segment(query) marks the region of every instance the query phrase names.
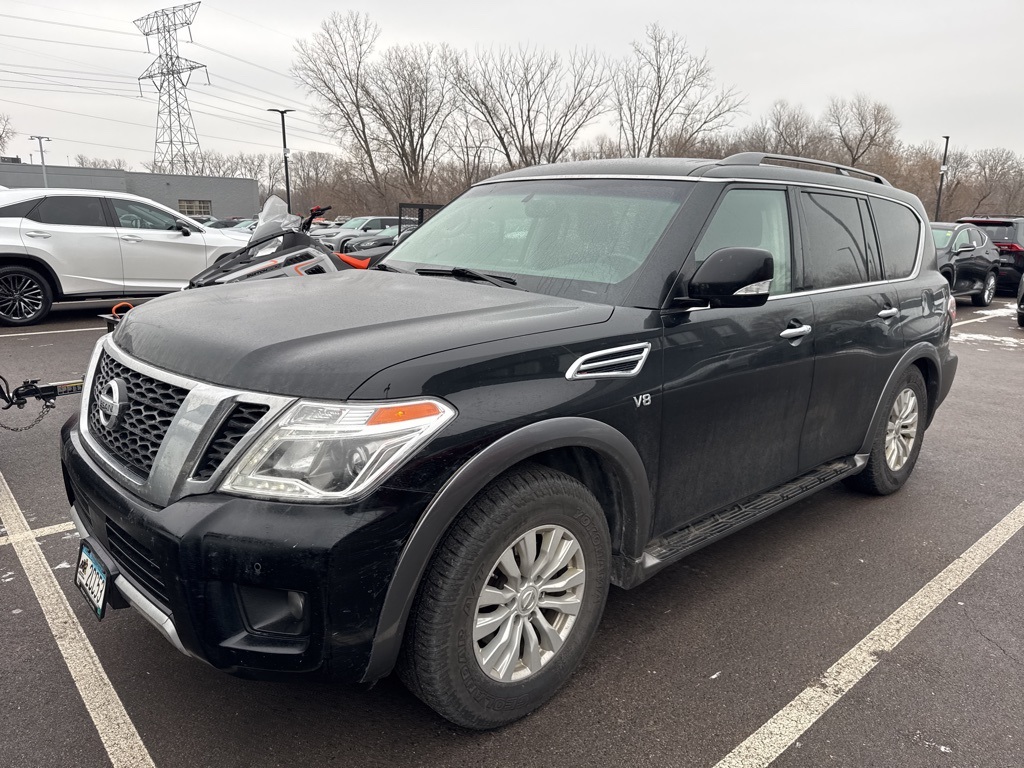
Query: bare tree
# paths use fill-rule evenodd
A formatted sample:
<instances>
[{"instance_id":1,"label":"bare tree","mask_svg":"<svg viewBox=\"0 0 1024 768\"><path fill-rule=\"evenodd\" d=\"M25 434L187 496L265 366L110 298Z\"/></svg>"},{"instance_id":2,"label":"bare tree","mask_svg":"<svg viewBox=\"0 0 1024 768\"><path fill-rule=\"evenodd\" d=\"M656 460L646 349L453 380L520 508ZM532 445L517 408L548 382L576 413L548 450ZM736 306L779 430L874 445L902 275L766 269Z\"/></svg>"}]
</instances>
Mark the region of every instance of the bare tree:
<instances>
[{"instance_id":1,"label":"bare tree","mask_svg":"<svg viewBox=\"0 0 1024 768\"><path fill-rule=\"evenodd\" d=\"M10 116L6 114L0 113L0 152L5 151L8 144L15 134L11 121Z\"/></svg>"},{"instance_id":2,"label":"bare tree","mask_svg":"<svg viewBox=\"0 0 1024 768\"><path fill-rule=\"evenodd\" d=\"M685 39L674 33L668 33L655 23L646 29L646 40L632 43L632 56L618 66L612 82L612 99L618 123L619 137L625 156L648 157L663 153L669 139L676 146L692 146L703 136L727 126L742 104L742 99L732 88L716 88L711 67L706 54L698 56L689 52Z\"/></svg>"},{"instance_id":3,"label":"bare tree","mask_svg":"<svg viewBox=\"0 0 1024 768\"><path fill-rule=\"evenodd\" d=\"M889 107L879 102L872 102L864 94L858 94L850 101L839 99L832 99L825 113L823 120L837 142L843 161L855 167L872 151L892 144L896 139L900 124Z\"/></svg>"},{"instance_id":4,"label":"bare tree","mask_svg":"<svg viewBox=\"0 0 1024 768\"><path fill-rule=\"evenodd\" d=\"M85 168L100 169L109 169L127 171L131 171L131 166L127 161L122 158L118 158L110 160L99 158L91 158L83 154L77 154L74 159L76 166Z\"/></svg>"},{"instance_id":5,"label":"bare tree","mask_svg":"<svg viewBox=\"0 0 1024 768\"><path fill-rule=\"evenodd\" d=\"M1013 186L1016 176L1019 180L1021 162L1014 152L1004 148L978 150L971 155L973 169L971 189L972 194L971 215L994 210L999 204L1007 199L1007 188Z\"/></svg>"},{"instance_id":6,"label":"bare tree","mask_svg":"<svg viewBox=\"0 0 1024 768\"><path fill-rule=\"evenodd\" d=\"M608 66L593 52L576 49L565 63L558 54L527 47L478 52L474 59L464 55L456 69L456 83L468 112L487 126L492 134L498 151L509 167L514 168L562 160L580 131L608 109L605 101L609 83Z\"/></svg>"}]
</instances>

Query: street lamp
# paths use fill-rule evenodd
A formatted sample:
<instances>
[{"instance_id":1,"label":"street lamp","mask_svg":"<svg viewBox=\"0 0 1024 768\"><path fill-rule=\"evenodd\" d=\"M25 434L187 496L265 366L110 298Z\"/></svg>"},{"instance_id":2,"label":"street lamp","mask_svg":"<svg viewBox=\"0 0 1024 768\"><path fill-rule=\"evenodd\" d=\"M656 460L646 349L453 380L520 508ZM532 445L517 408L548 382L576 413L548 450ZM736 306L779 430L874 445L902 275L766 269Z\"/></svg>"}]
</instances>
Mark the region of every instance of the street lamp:
<instances>
[{"instance_id":1,"label":"street lamp","mask_svg":"<svg viewBox=\"0 0 1024 768\"><path fill-rule=\"evenodd\" d=\"M288 162L289 152L287 145L286 131L285 126L285 115L296 110L290 109L278 109L270 108L265 111L270 111L279 113L281 117L282 139L283 149L286 196L287 207L290 213L291 205L290 186Z\"/></svg>"},{"instance_id":2,"label":"street lamp","mask_svg":"<svg viewBox=\"0 0 1024 768\"><path fill-rule=\"evenodd\" d=\"M48 142L52 140L48 137L44 136L34 136L30 136L30 140L37 140L39 145L40 154L42 167L43 183L44 188L48 188L48 181L47 177L43 144L44 140Z\"/></svg>"},{"instance_id":3,"label":"street lamp","mask_svg":"<svg viewBox=\"0 0 1024 768\"><path fill-rule=\"evenodd\" d=\"M945 143L942 161L940 167L940 178L936 203L935 214L934 221L941 221L940 217L942 194L944 180L947 170L947 163L949 140L950 136L943 136Z\"/></svg>"}]
</instances>

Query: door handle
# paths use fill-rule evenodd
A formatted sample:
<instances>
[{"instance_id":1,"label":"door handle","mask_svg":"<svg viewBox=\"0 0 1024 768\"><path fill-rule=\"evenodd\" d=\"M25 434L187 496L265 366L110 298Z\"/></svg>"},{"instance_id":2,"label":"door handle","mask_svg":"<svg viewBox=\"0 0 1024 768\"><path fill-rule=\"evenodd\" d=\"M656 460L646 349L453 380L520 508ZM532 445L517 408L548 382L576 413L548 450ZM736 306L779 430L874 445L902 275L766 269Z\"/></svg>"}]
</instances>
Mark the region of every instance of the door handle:
<instances>
[{"instance_id":1,"label":"door handle","mask_svg":"<svg viewBox=\"0 0 1024 768\"><path fill-rule=\"evenodd\" d=\"M886 319L898 316L900 314L900 310L897 308L891 307L885 309L878 312L877 315L880 318Z\"/></svg>"},{"instance_id":2,"label":"door handle","mask_svg":"<svg viewBox=\"0 0 1024 768\"><path fill-rule=\"evenodd\" d=\"M808 325L803 325L793 328L788 328L784 330L779 334L781 338L790 339L799 338L805 336L811 332L812 327Z\"/></svg>"},{"instance_id":3,"label":"door handle","mask_svg":"<svg viewBox=\"0 0 1024 768\"><path fill-rule=\"evenodd\" d=\"M123 241L131 243L137 243L141 241L141 237L127 235L123 235L119 238Z\"/></svg>"},{"instance_id":4,"label":"door handle","mask_svg":"<svg viewBox=\"0 0 1024 768\"><path fill-rule=\"evenodd\" d=\"M51 234L47 232L37 231L28 231L24 234L29 237L41 239L46 239L51 237Z\"/></svg>"}]
</instances>

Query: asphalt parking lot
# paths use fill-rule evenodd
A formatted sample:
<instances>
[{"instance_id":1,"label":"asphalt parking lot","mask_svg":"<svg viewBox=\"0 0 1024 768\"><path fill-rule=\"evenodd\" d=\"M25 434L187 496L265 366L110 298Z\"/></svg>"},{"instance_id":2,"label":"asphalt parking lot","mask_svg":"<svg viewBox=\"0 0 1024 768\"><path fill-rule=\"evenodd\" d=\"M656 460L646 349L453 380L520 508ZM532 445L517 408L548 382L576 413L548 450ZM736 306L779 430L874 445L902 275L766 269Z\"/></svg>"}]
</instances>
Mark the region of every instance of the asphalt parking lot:
<instances>
[{"instance_id":1,"label":"asphalt parking lot","mask_svg":"<svg viewBox=\"0 0 1024 768\"><path fill-rule=\"evenodd\" d=\"M126 609L97 622L71 582L77 544L60 475L57 445L60 424L75 411L77 398L61 399L56 412L30 431L0 435L0 512L0 766L475 766L758 766L803 766L1024 766L1024 614L1021 610L1024 502L1022 403L1024 329L1017 327L1010 296L999 296L988 311L961 302L952 344L961 361L953 389L927 434L915 473L900 494L870 499L835 486L705 549L632 591L613 590L600 631L581 669L551 704L500 732L468 734L447 724L389 678L368 691L312 679L270 683L234 679L177 653L142 617ZM93 345L106 329L96 315L106 304L61 306L43 326L0 330L0 373L14 384L29 376L50 382L82 376ZM26 424L36 415L31 405L22 412L0 412L0 424Z\"/></svg>"}]
</instances>

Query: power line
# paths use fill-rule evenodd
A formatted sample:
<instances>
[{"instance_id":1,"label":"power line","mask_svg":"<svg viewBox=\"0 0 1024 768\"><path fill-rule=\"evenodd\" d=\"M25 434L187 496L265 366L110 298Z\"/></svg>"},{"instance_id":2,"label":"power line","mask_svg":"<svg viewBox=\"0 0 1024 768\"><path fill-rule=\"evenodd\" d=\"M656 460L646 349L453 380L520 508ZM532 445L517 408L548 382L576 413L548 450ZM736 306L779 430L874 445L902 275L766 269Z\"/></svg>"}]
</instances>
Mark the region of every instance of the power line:
<instances>
[{"instance_id":1,"label":"power line","mask_svg":"<svg viewBox=\"0 0 1024 768\"><path fill-rule=\"evenodd\" d=\"M54 60L63 61L88 67L110 73L121 75L121 73L114 70L91 63L50 54L46 54L47 60ZM8 49L35 56L40 55L39 52L14 46L8 45Z\"/></svg>"},{"instance_id":2,"label":"power line","mask_svg":"<svg viewBox=\"0 0 1024 768\"><path fill-rule=\"evenodd\" d=\"M265 30L290 39L294 41L294 37L287 34L253 21L252 20L229 12L212 5L207 1L206 6L219 13L245 22Z\"/></svg>"},{"instance_id":3,"label":"power line","mask_svg":"<svg viewBox=\"0 0 1024 768\"><path fill-rule=\"evenodd\" d=\"M129 36L136 37L135 33L106 29L50 20L18 16L8 14L0 13L0 17L15 19L32 22L48 24L87 30L105 33L125 35Z\"/></svg>"},{"instance_id":4,"label":"power line","mask_svg":"<svg viewBox=\"0 0 1024 768\"><path fill-rule=\"evenodd\" d=\"M278 71L246 60L239 57L228 54L216 48L211 47L192 41L191 44L203 49L225 57L233 59L240 62L274 74L283 77L290 79L289 75L283 75Z\"/></svg>"},{"instance_id":5,"label":"power line","mask_svg":"<svg viewBox=\"0 0 1024 768\"><path fill-rule=\"evenodd\" d=\"M55 67L48 67L16 63L0 62L0 66L5 67L17 67L36 70L51 71L59 73L82 74L89 74L93 75L102 74L109 77L116 77L135 82L137 77L130 75L123 75L114 73L113 70L108 70L109 74L105 73L97 73L84 70L70 70L65 68Z\"/></svg>"},{"instance_id":6,"label":"power line","mask_svg":"<svg viewBox=\"0 0 1024 768\"><path fill-rule=\"evenodd\" d=\"M145 54L145 51L90 44L68 41L23 36L4 33L0 33L0 37L25 40L46 43L50 43L115 51Z\"/></svg>"}]
</instances>

